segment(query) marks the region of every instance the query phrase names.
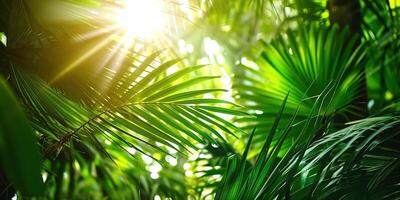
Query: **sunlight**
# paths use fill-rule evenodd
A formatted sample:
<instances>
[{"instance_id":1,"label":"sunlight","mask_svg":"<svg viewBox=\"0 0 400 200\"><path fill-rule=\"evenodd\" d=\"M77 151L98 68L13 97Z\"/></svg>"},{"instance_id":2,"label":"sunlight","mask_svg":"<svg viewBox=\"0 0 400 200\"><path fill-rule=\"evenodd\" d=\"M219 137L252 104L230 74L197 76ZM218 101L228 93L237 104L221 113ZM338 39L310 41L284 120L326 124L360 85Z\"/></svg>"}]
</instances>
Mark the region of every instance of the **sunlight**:
<instances>
[{"instance_id":1,"label":"sunlight","mask_svg":"<svg viewBox=\"0 0 400 200\"><path fill-rule=\"evenodd\" d=\"M126 32L126 34L132 37L148 37L162 30L164 23L165 17L163 9L163 5L161 0L126 0L124 8L121 12L118 17L118 25L123 28Z\"/></svg>"},{"instance_id":2,"label":"sunlight","mask_svg":"<svg viewBox=\"0 0 400 200\"><path fill-rule=\"evenodd\" d=\"M60 72L56 75L48 82L53 83L60 79L65 75L74 69L91 56L93 55L102 48L103 48L107 45L113 40L114 36L115 35L111 35L105 39L101 42L97 44L90 50L83 55L78 58L78 59L73 61L72 63L67 66Z\"/></svg>"},{"instance_id":3,"label":"sunlight","mask_svg":"<svg viewBox=\"0 0 400 200\"><path fill-rule=\"evenodd\" d=\"M100 70L112 60L112 71L118 71L121 64L124 61L126 53L129 52L135 42L156 39L160 38L160 33L165 30L166 21L168 17L165 13L166 13L163 0L125 0L121 1L115 1L118 6L111 8L112 12L106 8L104 12L99 12L92 10L85 10L95 15L94 19L101 21L104 20L110 20L111 24L91 32L85 33L76 37L75 40L79 42L100 36L108 32L110 36L105 39L87 52L74 60L64 68L49 81L50 83L54 83L79 66L90 57L103 48L112 43L118 41L116 45L112 48L111 53L102 58L102 62L98 68ZM0 33L0 39L4 44L2 35Z\"/></svg>"},{"instance_id":4,"label":"sunlight","mask_svg":"<svg viewBox=\"0 0 400 200\"><path fill-rule=\"evenodd\" d=\"M0 42L3 43L4 46L7 46L7 38L5 34L1 32L0 33Z\"/></svg>"}]
</instances>

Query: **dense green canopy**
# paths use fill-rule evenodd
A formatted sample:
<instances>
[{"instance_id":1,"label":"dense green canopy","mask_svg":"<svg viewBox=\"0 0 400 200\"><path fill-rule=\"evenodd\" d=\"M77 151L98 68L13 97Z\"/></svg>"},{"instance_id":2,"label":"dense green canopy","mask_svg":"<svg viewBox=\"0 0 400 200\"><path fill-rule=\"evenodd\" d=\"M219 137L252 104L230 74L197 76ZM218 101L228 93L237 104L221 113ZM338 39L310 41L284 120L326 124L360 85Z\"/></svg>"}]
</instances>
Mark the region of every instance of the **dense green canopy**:
<instances>
[{"instance_id":1,"label":"dense green canopy","mask_svg":"<svg viewBox=\"0 0 400 200\"><path fill-rule=\"evenodd\" d=\"M396 0L101 0L0 0L0 199L211 199L234 200L277 199L400 199L400 3Z\"/></svg>"}]
</instances>

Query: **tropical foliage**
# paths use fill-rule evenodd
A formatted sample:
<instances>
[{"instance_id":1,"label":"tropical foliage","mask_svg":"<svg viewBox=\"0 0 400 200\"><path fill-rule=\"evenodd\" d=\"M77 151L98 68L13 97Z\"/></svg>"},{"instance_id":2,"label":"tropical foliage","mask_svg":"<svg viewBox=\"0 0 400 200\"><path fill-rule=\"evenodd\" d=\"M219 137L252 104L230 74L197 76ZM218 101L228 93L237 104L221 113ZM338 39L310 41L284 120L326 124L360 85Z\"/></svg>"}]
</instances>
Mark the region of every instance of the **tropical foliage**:
<instances>
[{"instance_id":1,"label":"tropical foliage","mask_svg":"<svg viewBox=\"0 0 400 200\"><path fill-rule=\"evenodd\" d=\"M57 0L0 0L0 198L5 199L197 199L245 200L262 199L398 199L400 195L400 121L398 112L400 108L399 55L399 3L395 0L380 1L364 0L230 0L145 0Z\"/></svg>"}]
</instances>

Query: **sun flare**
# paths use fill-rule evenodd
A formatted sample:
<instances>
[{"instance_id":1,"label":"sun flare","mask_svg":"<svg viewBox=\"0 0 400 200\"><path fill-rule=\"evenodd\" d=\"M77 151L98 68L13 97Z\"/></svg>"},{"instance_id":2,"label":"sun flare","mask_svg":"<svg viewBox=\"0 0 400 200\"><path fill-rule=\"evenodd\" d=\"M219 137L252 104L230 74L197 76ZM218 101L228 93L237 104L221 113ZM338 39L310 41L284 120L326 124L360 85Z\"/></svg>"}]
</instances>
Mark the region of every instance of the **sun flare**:
<instances>
[{"instance_id":1,"label":"sun flare","mask_svg":"<svg viewBox=\"0 0 400 200\"><path fill-rule=\"evenodd\" d=\"M163 29L165 18L163 6L163 2L160 0L125 0L123 9L120 12L118 18L118 24L121 28L125 30L127 35L132 36L138 37L147 38L159 32Z\"/></svg>"}]
</instances>

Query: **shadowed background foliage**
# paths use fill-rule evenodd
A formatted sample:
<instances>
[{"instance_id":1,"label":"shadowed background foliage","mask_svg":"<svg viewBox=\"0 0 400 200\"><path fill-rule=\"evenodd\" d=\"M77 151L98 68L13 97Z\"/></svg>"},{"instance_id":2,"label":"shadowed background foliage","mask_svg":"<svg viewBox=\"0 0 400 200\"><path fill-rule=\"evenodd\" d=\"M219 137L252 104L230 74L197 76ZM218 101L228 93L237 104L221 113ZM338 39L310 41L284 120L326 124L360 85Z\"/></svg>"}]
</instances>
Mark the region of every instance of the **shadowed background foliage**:
<instances>
[{"instance_id":1,"label":"shadowed background foliage","mask_svg":"<svg viewBox=\"0 0 400 200\"><path fill-rule=\"evenodd\" d=\"M397 199L400 195L399 135L400 122L398 112L400 108L399 2L395 0L202 0L135 0L127 1L99 0L0 0L0 198L5 199L225 199Z\"/></svg>"}]
</instances>

